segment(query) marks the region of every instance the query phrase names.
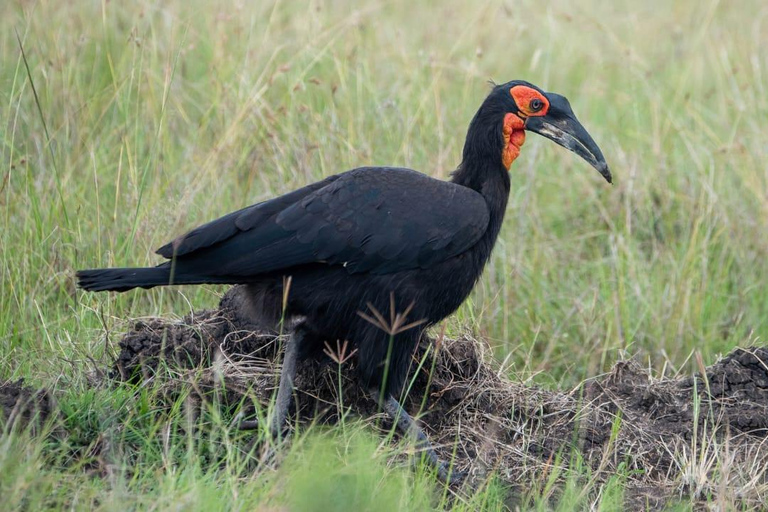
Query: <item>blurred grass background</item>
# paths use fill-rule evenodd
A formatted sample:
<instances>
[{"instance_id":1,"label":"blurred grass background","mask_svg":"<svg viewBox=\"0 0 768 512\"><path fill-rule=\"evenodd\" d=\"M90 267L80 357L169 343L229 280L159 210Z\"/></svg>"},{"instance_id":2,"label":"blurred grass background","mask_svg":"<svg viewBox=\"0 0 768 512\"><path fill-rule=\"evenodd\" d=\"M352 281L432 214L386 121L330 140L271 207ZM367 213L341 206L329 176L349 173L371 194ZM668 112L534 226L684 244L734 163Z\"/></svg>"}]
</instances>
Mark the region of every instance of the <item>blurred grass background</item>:
<instances>
[{"instance_id":1,"label":"blurred grass background","mask_svg":"<svg viewBox=\"0 0 768 512\"><path fill-rule=\"evenodd\" d=\"M126 319L153 315L176 316L217 303L221 287L192 287L96 295L75 291L73 273L78 268L156 264L154 249L187 229L231 211L358 165L399 165L446 179L459 162L466 126L488 90L487 80L525 79L569 98L577 115L602 148L616 179L612 187L577 157L532 134L511 171L512 192L504 228L490 264L471 299L446 323L449 335L468 330L491 341L509 374L547 386L570 386L606 370L623 355L635 356L661 374L692 370L697 352L708 363L735 346L765 342L768 322L768 10L764 1L595 1L372 2L365 5L348 1L217 2L170 0L166 2L12 1L0 3L0 116L0 379L23 377L48 386L61 381L87 389L83 374L90 358L107 362ZM39 112L14 31L23 43L39 100ZM221 491L208 480L213 504Z\"/></svg>"}]
</instances>

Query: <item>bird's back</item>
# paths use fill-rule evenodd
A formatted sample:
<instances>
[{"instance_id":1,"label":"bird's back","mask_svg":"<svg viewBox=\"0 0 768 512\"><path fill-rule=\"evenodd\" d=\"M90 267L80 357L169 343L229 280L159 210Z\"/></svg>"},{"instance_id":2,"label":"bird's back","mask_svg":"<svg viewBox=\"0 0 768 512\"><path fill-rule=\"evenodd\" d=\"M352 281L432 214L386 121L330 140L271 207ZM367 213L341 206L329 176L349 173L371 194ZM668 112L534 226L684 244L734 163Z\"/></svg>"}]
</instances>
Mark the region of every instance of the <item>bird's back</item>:
<instances>
[{"instance_id":1,"label":"bird's back","mask_svg":"<svg viewBox=\"0 0 768 512\"><path fill-rule=\"evenodd\" d=\"M359 273L387 274L415 268L428 268L469 248L483 235L488 223L488 210L484 200L477 192L455 184L434 179L412 170L396 168L359 168L323 181L300 190L231 214L192 231L160 249L159 254L175 259L178 276L199 275L242 277L246 282L259 275L308 264L342 265L349 274Z\"/></svg>"}]
</instances>

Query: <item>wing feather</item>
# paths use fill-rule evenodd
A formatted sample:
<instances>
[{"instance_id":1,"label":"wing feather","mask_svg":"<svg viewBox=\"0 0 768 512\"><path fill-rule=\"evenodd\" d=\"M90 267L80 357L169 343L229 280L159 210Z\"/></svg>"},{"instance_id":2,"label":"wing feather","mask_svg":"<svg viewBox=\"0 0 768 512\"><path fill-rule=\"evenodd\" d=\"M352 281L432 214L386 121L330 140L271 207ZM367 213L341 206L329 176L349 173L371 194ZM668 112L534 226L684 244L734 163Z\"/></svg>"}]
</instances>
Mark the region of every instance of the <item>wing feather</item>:
<instances>
[{"instance_id":1,"label":"wing feather","mask_svg":"<svg viewBox=\"0 0 768 512\"><path fill-rule=\"evenodd\" d=\"M176 257L177 272L247 277L312 263L343 265L349 273L367 272L383 274L433 265L467 250L479 240L488 227L489 213L485 200L476 191L448 182L440 181L408 169L386 168L361 168L338 175L283 196L235 212L198 228L161 248L158 252L167 258Z\"/></svg>"}]
</instances>

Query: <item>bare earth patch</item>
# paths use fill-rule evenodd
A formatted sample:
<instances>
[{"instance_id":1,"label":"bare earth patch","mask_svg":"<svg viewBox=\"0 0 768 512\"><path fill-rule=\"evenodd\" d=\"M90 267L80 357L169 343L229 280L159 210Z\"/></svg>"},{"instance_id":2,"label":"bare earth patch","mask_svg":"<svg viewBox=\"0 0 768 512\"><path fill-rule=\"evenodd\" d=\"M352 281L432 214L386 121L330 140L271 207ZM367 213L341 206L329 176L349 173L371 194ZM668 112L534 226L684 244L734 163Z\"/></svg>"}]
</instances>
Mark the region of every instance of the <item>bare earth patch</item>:
<instances>
[{"instance_id":1,"label":"bare earth patch","mask_svg":"<svg viewBox=\"0 0 768 512\"><path fill-rule=\"evenodd\" d=\"M412 413L422 412L418 417L444 460L452 459L458 469L468 474L467 485L476 485L493 472L512 485L525 490L533 482L542 483L574 462L574 449L597 483L624 474L628 509L660 508L676 497L716 500L721 491L737 496L743 505L765 507L768 421L768 348L737 349L695 378L655 379L634 361L618 362L608 375L589 380L570 392L551 391L515 382L498 373L485 343L465 337L422 343L414 357L412 385L404 406ZM223 297L220 309L195 313L174 324L160 319L137 323L120 341L121 351L112 369L113 377L122 380L167 379L167 391L171 395L192 383L198 400L209 400L215 391L217 398L248 415L257 401L266 405L277 384L280 339L249 322L241 313L237 287ZM299 422L335 423L339 415L339 365L329 359L325 361L307 361L300 366L297 378L297 407ZM18 382L0 385L0 415L47 418L54 406L48 392L31 390ZM353 358L341 366L343 406L362 417L381 419L371 398L357 385ZM161 364L174 372L156 371Z\"/></svg>"},{"instance_id":2,"label":"bare earth patch","mask_svg":"<svg viewBox=\"0 0 768 512\"><path fill-rule=\"evenodd\" d=\"M18 424L30 429L32 433L37 433L46 421L56 414L55 400L47 390L40 390L24 385L23 379L0 383L0 419L7 424Z\"/></svg>"}]
</instances>

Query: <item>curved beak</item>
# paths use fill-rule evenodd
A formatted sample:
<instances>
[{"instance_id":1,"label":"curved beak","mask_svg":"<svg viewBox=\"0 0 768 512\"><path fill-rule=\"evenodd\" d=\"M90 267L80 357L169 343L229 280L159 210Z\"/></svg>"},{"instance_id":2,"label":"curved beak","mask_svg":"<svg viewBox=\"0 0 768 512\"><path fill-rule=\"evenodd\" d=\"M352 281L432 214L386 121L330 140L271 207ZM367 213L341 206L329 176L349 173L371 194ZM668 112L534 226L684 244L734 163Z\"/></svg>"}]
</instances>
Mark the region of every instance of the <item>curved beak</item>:
<instances>
[{"instance_id":1,"label":"curved beak","mask_svg":"<svg viewBox=\"0 0 768 512\"><path fill-rule=\"evenodd\" d=\"M600 149L586 130L576 118L566 98L557 94L548 93L547 98L550 102L550 107L545 116L531 116L526 118L525 129L539 134L574 152L592 165L608 182L612 183L611 173Z\"/></svg>"}]
</instances>

